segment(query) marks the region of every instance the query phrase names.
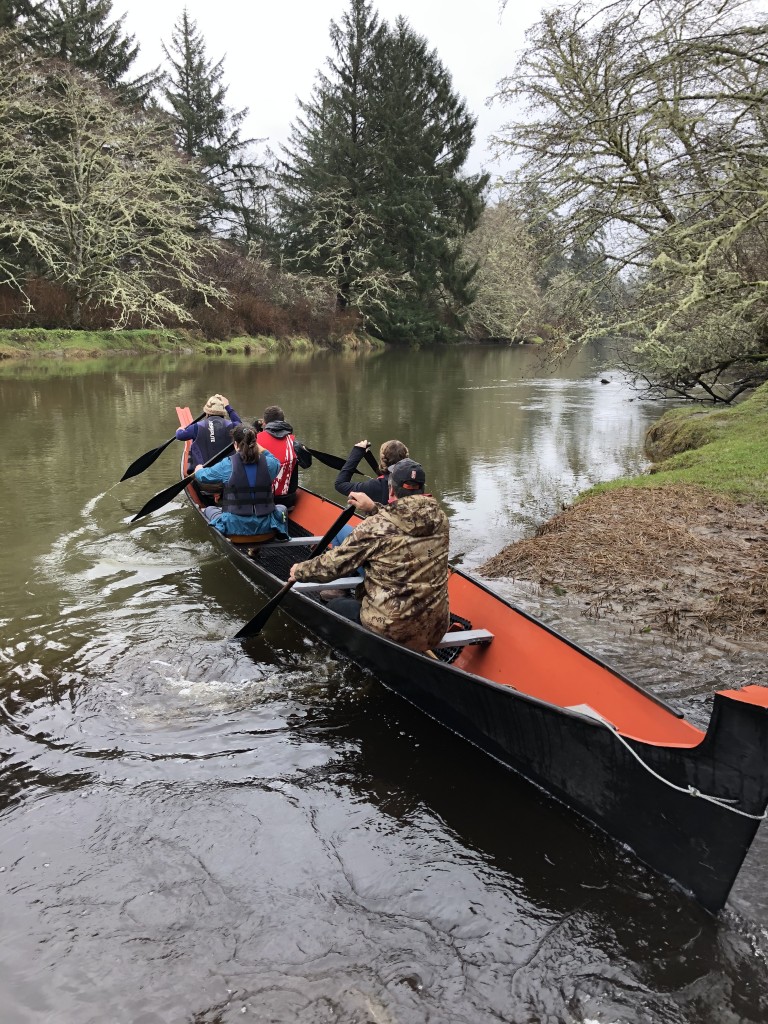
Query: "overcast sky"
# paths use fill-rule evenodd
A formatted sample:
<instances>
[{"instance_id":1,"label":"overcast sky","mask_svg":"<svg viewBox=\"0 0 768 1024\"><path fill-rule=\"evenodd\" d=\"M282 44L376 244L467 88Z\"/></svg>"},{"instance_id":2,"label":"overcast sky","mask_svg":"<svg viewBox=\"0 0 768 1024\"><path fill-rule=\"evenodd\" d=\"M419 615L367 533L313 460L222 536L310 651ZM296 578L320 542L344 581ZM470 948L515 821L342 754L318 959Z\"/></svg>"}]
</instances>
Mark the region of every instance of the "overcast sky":
<instances>
[{"instance_id":1,"label":"overcast sky","mask_svg":"<svg viewBox=\"0 0 768 1024\"><path fill-rule=\"evenodd\" d=\"M297 98L308 99L317 73L330 54L329 21L339 21L348 5L347 0L187 0L186 6L206 42L209 60L223 58L230 107L250 109L244 137L266 138L275 151L287 139L290 125L297 115ZM505 120L504 108L485 106L499 79L511 71L516 50L522 45L526 28L535 20L543 0L521 4L512 0L501 15L499 0L472 0L461 4L438 0L380 0L375 5L381 19L391 22L402 13L416 32L425 36L453 77L454 87L478 119L475 146L467 169L473 172L485 168L493 174L501 172L501 166L490 162L487 139ZM117 17L126 9L125 29L140 43L139 71L164 63L161 41L169 45L172 28L184 7L181 0L113 0L113 14Z\"/></svg>"}]
</instances>

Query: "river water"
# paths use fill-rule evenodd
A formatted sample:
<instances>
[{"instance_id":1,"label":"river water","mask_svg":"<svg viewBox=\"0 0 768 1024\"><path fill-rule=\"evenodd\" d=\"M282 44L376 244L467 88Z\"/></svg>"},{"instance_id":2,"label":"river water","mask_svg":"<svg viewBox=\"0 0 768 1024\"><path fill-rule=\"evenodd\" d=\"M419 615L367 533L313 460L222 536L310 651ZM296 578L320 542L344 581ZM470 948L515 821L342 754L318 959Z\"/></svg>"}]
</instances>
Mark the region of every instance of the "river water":
<instances>
[{"instance_id":1,"label":"river water","mask_svg":"<svg viewBox=\"0 0 768 1024\"><path fill-rule=\"evenodd\" d=\"M550 373L532 349L463 349L258 361L192 359L0 367L0 404L3 414L0 731L0 1019L3 1024L227 1024L234 1021L369 1024L731 1024L768 1021L768 846L763 825L725 911L716 919L541 794L418 713L281 613L247 646L229 640L263 598L221 554L180 499L136 526L128 520L148 497L177 479L179 446L173 445L148 472L123 484L114 483L133 458L173 435L176 403L200 411L207 395L220 390L248 417L277 401L311 447L343 455L358 440L405 439L451 517L453 560L470 571L510 540L524 536L590 483L642 470L642 436L661 408L637 401L594 352ZM505 580L491 585L679 705L701 725L708 715L708 695L720 685L758 681L760 668L746 653L676 645L583 618L579 608ZM302 478L307 486L332 496L334 472L317 463Z\"/></svg>"}]
</instances>

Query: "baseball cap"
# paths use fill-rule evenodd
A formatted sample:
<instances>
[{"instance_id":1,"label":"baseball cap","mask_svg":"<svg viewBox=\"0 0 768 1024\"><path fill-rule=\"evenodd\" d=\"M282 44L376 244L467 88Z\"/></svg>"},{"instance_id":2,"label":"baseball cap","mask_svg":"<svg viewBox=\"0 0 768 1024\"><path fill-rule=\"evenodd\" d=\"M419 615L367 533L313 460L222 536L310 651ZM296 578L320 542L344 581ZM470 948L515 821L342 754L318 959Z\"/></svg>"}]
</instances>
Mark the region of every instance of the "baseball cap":
<instances>
[{"instance_id":1,"label":"baseball cap","mask_svg":"<svg viewBox=\"0 0 768 1024\"><path fill-rule=\"evenodd\" d=\"M423 489L426 477L423 467L419 463L409 458L401 460L389 468L390 479L393 484L406 490L417 491Z\"/></svg>"}]
</instances>

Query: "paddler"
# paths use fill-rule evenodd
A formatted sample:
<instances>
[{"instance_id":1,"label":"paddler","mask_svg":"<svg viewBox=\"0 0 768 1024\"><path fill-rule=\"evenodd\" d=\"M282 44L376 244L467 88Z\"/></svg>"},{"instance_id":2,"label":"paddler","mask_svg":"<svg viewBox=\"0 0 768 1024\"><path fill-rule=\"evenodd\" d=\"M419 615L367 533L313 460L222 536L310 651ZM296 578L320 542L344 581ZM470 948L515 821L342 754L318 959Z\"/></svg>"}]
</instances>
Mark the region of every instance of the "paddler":
<instances>
[{"instance_id":1,"label":"paddler","mask_svg":"<svg viewBox=\"0 0 768 1024\"><path fill-rule=\"evenodd\" d=\"M355 483L352 478L355 471L370 446L369 441L365 438L354 445L335 482L335 490L344 495L349 495L353 492L365 494L372 498L375 503L386 504L389 496L389 488L388 479L391 465L409 457L409 451L405 444L398 440L390 440L381 445L379 453L379 475L374 479Z\"/></svg>"},{"instance_id":2,"label":"paddler","mask_svg":"<svg viewBox=\"0 0 768 1024\"><path fill-rule=\"evenodd\" d=\"M387 477L387 504L377 502L361 491L352 491L347 501L367 516L340 545L315 558L292 565L289 580L329 582L364 568L362 601L349 597L339 597L329 602L328 608L391 640L418 651L425 651L437 645L449 628L448 571L449 524L447 518L432 495L425 493L425 472L420 464L406 457L389 467Z\"/></svg>"},{"instance_id":3,"label":"paddler","mask_svg":"<svg viewBox=\"0 0 768 1024\"><path fill-rule=\"evenodd\" d=\"M189 457L189 467L191 468L207 462L231 443L231 432L234 426L241 423L241 419L230 404L229 399L220 394L214 394L209 398L204 407L205 418L177 430L175 434L176 439L180 441L192 440Z\"/></svg>"}]
</instances>

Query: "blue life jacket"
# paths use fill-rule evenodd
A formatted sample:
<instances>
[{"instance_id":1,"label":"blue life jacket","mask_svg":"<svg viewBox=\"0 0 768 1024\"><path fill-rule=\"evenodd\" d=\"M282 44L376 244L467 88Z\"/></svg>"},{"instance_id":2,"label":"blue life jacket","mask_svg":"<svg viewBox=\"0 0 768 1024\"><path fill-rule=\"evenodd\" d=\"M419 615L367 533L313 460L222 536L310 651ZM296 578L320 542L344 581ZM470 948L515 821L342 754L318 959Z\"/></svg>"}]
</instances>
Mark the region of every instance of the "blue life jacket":
<instances>
[{"instance_id":1,"label":"blue life jacket","mask_svg":"<svg viewBox=\"0 0 768 1024\"><path fill-rule=\"evenodd\" d=\"M231 457L232 465L232 472L223 489L221 505L224 511L242 517L259 517L271 515L275 510L275 505L270 477L266 458L262 456L256 465L256 476L254 486L249 484L244 462L236 451Z\"/></svg>"},{"instance_id":2,"label":"blue life jacket","mask_svg":"<svg viewBox=\"0 0 768 1024\"><path fill-rule=\"evenodd\" d=\"M198 424L197 434L192 447L198 449L201 463L205 463L224 449L231 443L230 427L226 425L227 421L222 417L207 417Z\"/></svg>"}]
</instances>

